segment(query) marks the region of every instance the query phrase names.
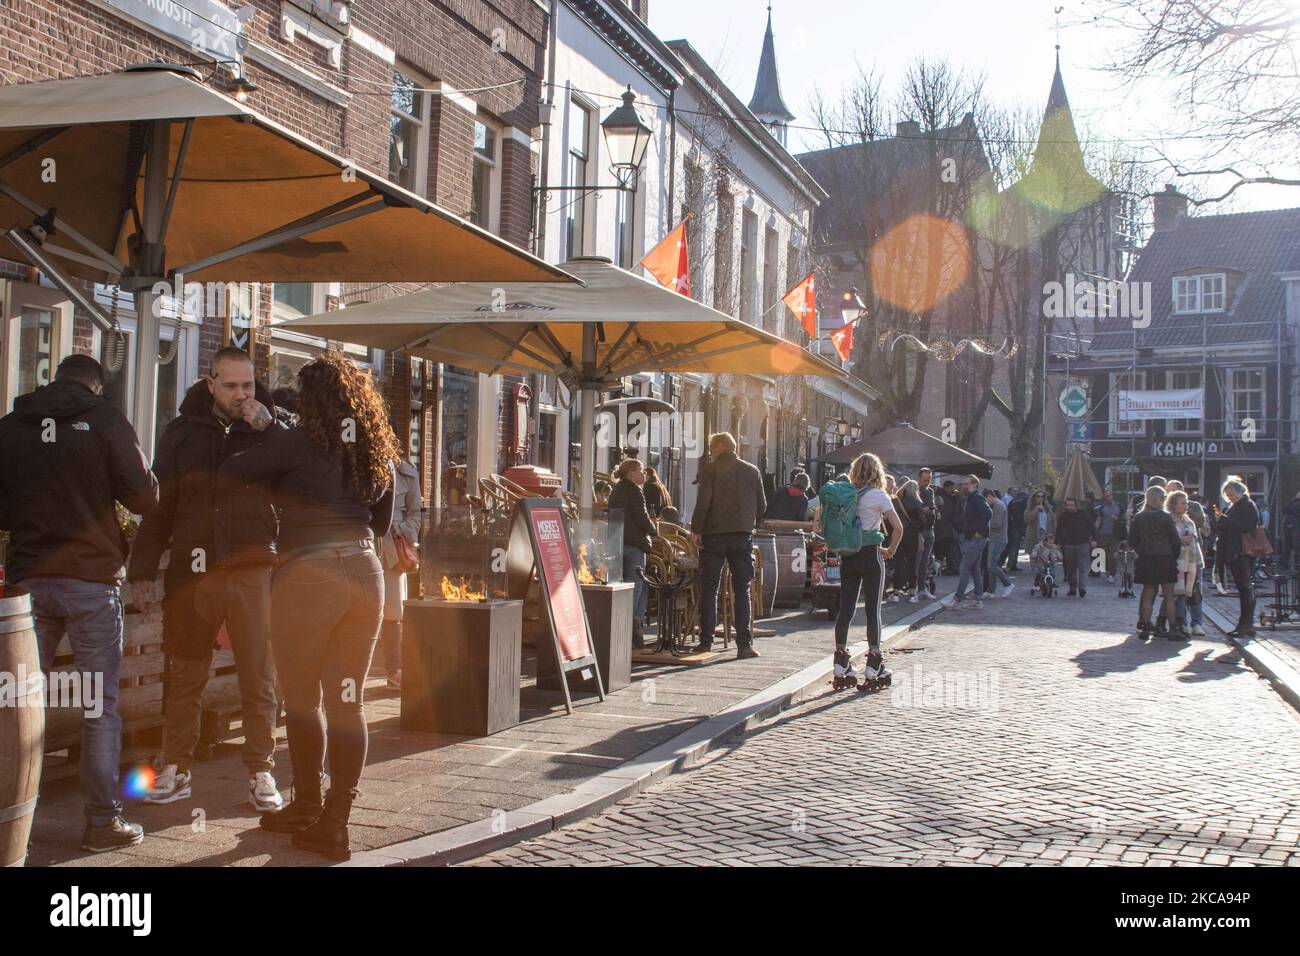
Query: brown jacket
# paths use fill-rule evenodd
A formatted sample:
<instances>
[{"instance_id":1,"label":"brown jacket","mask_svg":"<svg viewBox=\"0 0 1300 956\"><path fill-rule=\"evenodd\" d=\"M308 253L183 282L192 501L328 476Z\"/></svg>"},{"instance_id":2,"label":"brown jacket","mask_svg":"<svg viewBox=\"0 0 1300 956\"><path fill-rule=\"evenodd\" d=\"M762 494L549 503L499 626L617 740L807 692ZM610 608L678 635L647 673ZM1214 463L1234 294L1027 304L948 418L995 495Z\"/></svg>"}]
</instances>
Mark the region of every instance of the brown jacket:
<instances>
[{"instance_id":1,"label":"brown jacket","mask_svg":"<svg viewBox=\"0 0 1300 956\"><path fill-rule=\"evenodd\" d=\"M725 453L703 468L700 475L698 495L690 527L695 534L752 533L766 511L766 500L760 473L756 467L739 459L734 453Z\"/></svg>"}]
</instances>

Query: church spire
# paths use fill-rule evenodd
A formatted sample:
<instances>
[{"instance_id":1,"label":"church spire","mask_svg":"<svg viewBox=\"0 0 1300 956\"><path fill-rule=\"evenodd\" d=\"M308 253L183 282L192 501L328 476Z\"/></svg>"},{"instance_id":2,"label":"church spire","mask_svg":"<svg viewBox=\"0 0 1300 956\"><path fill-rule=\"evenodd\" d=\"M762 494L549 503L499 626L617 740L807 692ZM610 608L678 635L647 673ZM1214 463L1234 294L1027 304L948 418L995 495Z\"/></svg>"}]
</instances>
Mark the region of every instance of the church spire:
<instances>
[{"instance_id":1,"label":"church spire","mask_svg":"<svg viewBox=\"0 0 1300 956\"><path fill-rule=\"evenodd\" d=\"M788 123L795 118L782 99L778 74L772 25L772 10L769 2L766 28L754 92L749 105L751 112L767 125L777 139L785 145Z\"/></svg>"},{"instance_id":2,"label":"church spire","mask_svg":"<svg viewBox=\"0 0 1300 956\"><path fill-rule=\"evenodd\" d=\"M1056 64L1047 103L1030 169L1020 185L1023 190L1028 189L1039 203L1064 212L1091 204L1106 188L1088 172L1063 80L1060 63L1060 43L1056 47Z\"/></svg>"}]
</instances>

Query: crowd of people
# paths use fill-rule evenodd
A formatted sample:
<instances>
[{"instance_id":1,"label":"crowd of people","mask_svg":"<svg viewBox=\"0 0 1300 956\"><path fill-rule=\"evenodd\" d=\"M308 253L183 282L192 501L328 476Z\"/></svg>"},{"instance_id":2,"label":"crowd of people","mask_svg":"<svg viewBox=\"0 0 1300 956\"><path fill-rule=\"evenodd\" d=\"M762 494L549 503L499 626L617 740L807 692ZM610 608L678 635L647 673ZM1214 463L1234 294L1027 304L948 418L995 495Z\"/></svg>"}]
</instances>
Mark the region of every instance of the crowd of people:
<instances>
[{"instance_id":1,"label":"crowd of people","mask_svg":"<svg viewBox=\"0 0 1300 956\"><path fill-rule=\"evenodd\" d=\"M126 821L118 785L122 722L117 703L125 631L120 586L129 577L138 610L161 617L167 666L162 759L143 796L146 802L169 803L192 795L191 767L199 733L201 702L219 635L228 634L239 677L249 798L266 830L292 835L293 845L338 860L350 858L348 823L368 750L363 689L382 630L390 680L400 682L401 563L395 558L419 532L420 496L414 469L404 460L371 377L339 353L329 352L301 367L296 394L277 401L257 379L248 353L230 347L215 353L208 375L188 389L178 416L162 432L151 468L129 423L104 396L104 369L88 355L70 355L59 364L53 382L17 399L13 412L0 421L0 528L10 532L5 565L10 582L30 593L41 666L47 672L65 634L81 676L102 675L103 708L83 719L80 770L85 819L81 848L98 853L142 842L143 826ZM293 775L291 800L286 804L273 776L278 685L283 698ZM129 549L116 511L118 503L143 520ZM154 586L164 550L170 552L161 600ZM323 794L327 752L330 787Z\"/></svg>"}]
</instances>

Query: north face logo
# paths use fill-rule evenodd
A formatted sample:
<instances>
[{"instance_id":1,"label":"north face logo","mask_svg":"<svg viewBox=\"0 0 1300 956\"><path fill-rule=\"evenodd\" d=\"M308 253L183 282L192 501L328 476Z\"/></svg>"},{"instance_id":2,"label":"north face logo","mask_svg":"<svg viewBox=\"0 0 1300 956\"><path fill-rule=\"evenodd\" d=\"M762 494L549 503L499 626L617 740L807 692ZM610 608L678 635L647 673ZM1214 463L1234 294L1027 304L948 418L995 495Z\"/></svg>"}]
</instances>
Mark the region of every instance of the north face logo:
<instances>
[{"instance_id":1,"label":"north face logo","mask_svg":"<svg viewBox=\"0 0 1300 956\"><path fill-rule=\"evenodd\" d=\"M89 431L90 427L89 423L83 421L73 422L72 427L74 430Z\"/></svg>"}]
</instances>

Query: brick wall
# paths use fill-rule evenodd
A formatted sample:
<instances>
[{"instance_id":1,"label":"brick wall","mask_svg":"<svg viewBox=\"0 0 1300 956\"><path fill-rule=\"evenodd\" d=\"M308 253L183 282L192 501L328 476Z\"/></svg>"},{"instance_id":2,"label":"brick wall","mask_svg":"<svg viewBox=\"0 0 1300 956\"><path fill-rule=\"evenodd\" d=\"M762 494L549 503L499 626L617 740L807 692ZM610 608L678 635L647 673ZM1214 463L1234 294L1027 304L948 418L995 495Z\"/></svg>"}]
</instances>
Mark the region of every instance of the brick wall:
<instances>
[{"instance_id":1,"label":"brick wall","mask_svg":"<svg viewBox=\"0 0 1300 956\"><path fill-rule=\"evenodd\" d=\"M502 126L531 131L537 127L545 59L546 11L530 0L359 0L352 7L352 24L395 51L397 60L433 81L465 93L481 113ZM353 41L343 44L340 69L333 67L324 48L299 37L295 43L283 40L279 32L280 0L251 0L258 12L246 32L251 41L310 71L348 99L345 107L248 59L244 73L258 86L247 105L324 147L379 173L387 171L392 66ZM196 57L182 45L154 35L85 0L0 0L0 83L9 84L120 71L128 65L153 60L192 62ZM457 214L469 212L474 116L460 104L434 96L431 105L427 196ZM525 249L529 244L533 156L523 144L507 137L502 146L501 236ZM381 371L381 383L400 442L408 441L410 408L409 363L405 357L388 356ZM222 345L223 317L206 318L200 333L199 371L206 368L212 353ZM434 395L426 391L423 489L431 495ZM270 332L263 325L254 331L258 374L267 375ZM90 351L93 340L89 318L78 315L73 329L77 350ZM370 300L414 290L415 286L368 286L362 297ZM259 315L264 322L271 314L270 288L261 289ZM26 269L0 260L0 274L26 277ZM219 89L222 81L211 64L197 67ZM362 294L347 286L341 291L344 302ZM507 382L501 401L507 402L512 391Z\"/></svg>"}]
</instances>

